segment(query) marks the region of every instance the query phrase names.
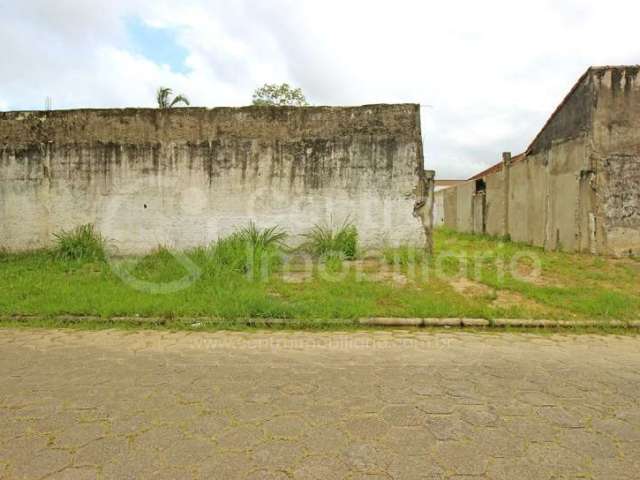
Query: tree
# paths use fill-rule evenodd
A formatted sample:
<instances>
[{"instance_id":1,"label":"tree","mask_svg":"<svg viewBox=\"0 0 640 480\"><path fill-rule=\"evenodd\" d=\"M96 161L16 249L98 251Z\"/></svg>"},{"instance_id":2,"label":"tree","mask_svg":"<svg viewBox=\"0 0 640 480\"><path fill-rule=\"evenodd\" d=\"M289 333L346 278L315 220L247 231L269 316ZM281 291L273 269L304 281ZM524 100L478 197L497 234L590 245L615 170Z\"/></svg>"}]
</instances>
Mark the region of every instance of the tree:
<instances>
[{"instance_id":1,"label":"tree","mask_svg":"<svg viewBox=\"0 0 640 480\"><path fill-rule=\"evenodd\" d=\"M181 103L189 106L190 103L187 97L181 94L177 95L172 99L173 92L171 88L164 87L160 87L157 92L157 98L158 108L165 109L172 108L177 105Z\"/></svg>"},{"instance_id":2,"label":"tree","mask_svg":"<svg viewBox=\"0 0 640 480\"><path fill-rule=\"evenodd\" d=\"M285 82L281 84L265 84L261 87L255 90L253 97L253 105L260 106L308 106L309 104L300 88L293 88Z\"/></svg>"}]
</instances>

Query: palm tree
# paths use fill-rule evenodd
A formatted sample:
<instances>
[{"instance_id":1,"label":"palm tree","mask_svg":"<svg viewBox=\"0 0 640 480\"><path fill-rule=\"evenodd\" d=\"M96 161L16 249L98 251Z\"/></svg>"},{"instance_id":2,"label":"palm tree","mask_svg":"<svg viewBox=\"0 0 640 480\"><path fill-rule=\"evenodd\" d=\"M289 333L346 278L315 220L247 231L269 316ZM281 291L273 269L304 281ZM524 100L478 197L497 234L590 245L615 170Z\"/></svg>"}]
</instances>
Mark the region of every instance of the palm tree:
<instances>
[{"instance_id":1,"label":"palm tree","mask_svg":"<svg viewBox=\"0 0 640 480\"><path fill-rule=\"evenodd\" d=\"M173 92L171 88L164 87L160 87L157 91L157 98L158 108L165 109L172 108L178 104L182 103L188 106L191 105L187 97L181 94L177 95L172 99L171 98Z\"/></svg>"}]
</instances>

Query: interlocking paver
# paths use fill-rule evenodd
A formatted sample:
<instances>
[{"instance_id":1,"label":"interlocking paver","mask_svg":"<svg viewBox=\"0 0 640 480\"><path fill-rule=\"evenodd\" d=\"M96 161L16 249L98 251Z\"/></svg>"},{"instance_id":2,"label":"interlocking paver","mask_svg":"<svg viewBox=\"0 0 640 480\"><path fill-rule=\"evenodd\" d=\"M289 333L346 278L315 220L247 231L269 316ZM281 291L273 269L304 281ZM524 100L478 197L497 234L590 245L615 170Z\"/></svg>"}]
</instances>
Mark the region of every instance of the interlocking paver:
<instances>
[{"instance_id":1,"label":"interlocking paver","mask_svg":"<svg viewBox=\"0 0 640 480\"><path fill-rule=\"evenodd\" d=\"M426 331L389 331L346 333L226 332L202 333L24 330L0 329L0 478L41 478L64 479L107 478L342 479L549 479L553 478L632 479L640 468L640 373L640 338L619 336L438 333Z\"/></svg>"}]
</instances>

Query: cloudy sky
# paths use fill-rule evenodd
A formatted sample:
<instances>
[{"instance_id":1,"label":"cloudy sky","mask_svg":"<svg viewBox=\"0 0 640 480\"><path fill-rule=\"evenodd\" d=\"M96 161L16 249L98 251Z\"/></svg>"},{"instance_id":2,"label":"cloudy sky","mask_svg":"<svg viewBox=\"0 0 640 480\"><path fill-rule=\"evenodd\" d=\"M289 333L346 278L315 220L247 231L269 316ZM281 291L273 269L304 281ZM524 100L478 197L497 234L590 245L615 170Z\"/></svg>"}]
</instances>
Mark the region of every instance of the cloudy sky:
<instances>
[{"instance_id":1,"label":"cloudy sky","mask_svg":"<svg viewBox=\"0 0 640 480\"><path fill-rule=\"evenodd\" d=\"M346 0L147 0L0 0L3 21L0 30L0 110L42 109L48 95L56 108L153 106L156 87L163 84L188 95L195 106L249 105L252 91L265 82L288 82L302 88L313 105L354 105L372 103L415 102L423 104L422 121L427 167L437 170L439 178L464 178L498 161L501 151L521 152L588 65L640 63L640 44L637 25L640 17L640 2L615 0L458 1Z\"/></svg>"}]
</instances>

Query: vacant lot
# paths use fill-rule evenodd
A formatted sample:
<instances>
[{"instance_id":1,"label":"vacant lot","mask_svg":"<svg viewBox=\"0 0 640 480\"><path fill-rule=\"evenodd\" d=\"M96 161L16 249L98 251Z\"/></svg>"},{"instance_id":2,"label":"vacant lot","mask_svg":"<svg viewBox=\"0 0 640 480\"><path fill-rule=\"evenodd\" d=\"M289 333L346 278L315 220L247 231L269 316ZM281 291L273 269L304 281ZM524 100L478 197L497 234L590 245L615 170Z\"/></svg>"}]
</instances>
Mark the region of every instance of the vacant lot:
<instances>
[{"instance_id":1,"label":"vacant lot","mask_svg":"<svg viewBox=\"0 0 640 480\"><path fill-rule=\"evenodd\" d=\"M638 319L640 315L640 264L637 260L593 257L588 255L544 252L540 249L495 239L437 231L434 257L427 259L407 248L387 249L378 252L358 250L350 261L338 255L315 255L270 248L268 253L253 254L236 262L215 260L222 250L201 249L176 253L162 248L143 258L99 258L87 261L63 258L49 251L21 254L0 253L0 316L23 315L95 315L107 318L120 316L245 318L258 317L303 319L318 324L327 319L378 316L407 317L475 317L490 318L520 317L539 318Z\"/></svg>"}]
</instances>

